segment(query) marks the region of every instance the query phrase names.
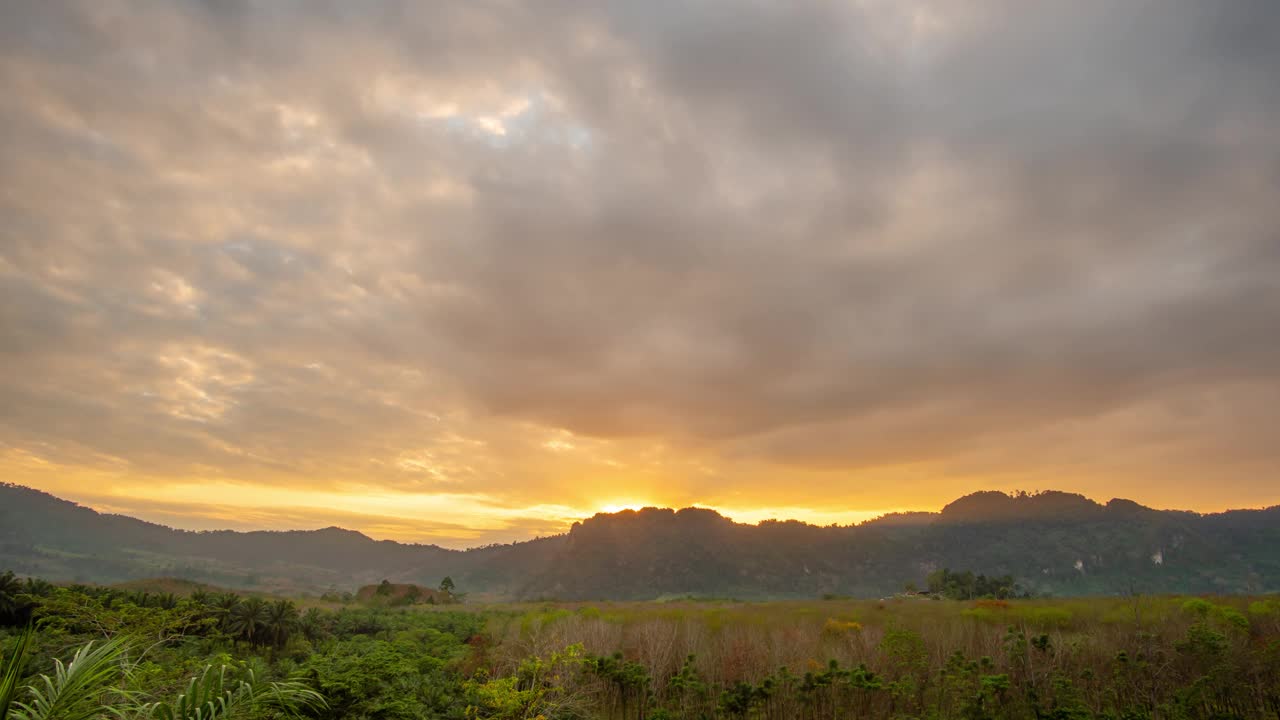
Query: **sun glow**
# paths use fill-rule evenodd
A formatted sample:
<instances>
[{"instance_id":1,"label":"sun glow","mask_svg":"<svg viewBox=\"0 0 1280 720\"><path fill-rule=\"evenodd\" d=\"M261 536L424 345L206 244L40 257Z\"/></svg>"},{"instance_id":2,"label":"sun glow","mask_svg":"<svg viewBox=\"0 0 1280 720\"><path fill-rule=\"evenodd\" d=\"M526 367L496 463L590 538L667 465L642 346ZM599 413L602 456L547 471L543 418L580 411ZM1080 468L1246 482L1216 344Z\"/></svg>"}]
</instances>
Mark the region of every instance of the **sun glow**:
<instances>
[{"instance_id":1,"label":"sun glow","mask_svg":"<svg viewBox=\"0 0 1280 720\"><path fill-rule=\"evenodd\" d=\"M627 510L639 510L646 507L654 507L660 504L647 501L631 500L617 500L599 506L597 512L606 513L615 513Z\"/></svg>"}]
</instances>

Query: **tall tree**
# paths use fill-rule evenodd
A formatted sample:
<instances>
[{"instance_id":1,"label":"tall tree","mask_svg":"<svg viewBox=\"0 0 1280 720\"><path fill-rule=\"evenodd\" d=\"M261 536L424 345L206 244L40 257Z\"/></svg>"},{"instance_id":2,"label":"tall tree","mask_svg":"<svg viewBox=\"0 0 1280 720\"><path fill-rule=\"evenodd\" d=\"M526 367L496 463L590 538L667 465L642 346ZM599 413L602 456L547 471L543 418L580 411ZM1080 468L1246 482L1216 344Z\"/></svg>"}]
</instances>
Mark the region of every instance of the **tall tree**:
<instances>
[{"instance_id":1,"label":"tall tree","mask_svg":"<svg viewBox=\"0 0 1280 720\"><path fill-rule=\"evenodd\" d=\"M232 629L234 609L241 603L241 599L236 593L228 592L213 596L208 603L213 614L218 620L218 626L221 631L228 634L235 634Z\"/></svg>"},{"instance_id":2,"label":"tall tree","mask_svg":"<svg viewBox=\"0 0 1280 720\"><path fill-rule=\"evenodd\" d=\"M237 604L231 612L230 629L232 633L254 645L264 644L268 638L264 636L264 629L269 621L269 611L267 603L260 598L252 597Z\"/></svg>"},{"instance_id":3,"label":"tall tree","mask_svg":"<svg viewBox=\"0 0 1280 720\"><path fill-rule=\"evenodd\" d=\"M7 571L0 575L0 626L26 624L30 619L30 611L32 604L26 585L17 579L12 571Z\"/></svg>"},{"instance_id":4,"label":"tall tree","mask_svg":"<svg viewBox=\"0 0 1280 720\"><path fill-rule=\"evenodd\" d=\"M15 612L19 604L19 597L23 588L22 584L16 577L12 571L7 571L0 575L0 620L2 620Z\"/></svg>"},{"instance_id":5,"label":"tall tree","mask_svg":"<svg viewBox=\"0 0 1280 720\"><path fill-rule=\"evenodd\" d=\"M302 633L309 641L314 642L327 635L328 629L323 611L313 607L300 617L298 626Z\"/></svg>"},{"instance_id":6,"label":"tall tree","mask_svg":"<svg viewBox=\"0 0 1280 720\"><path fill-rule=\"evenodd\" d=\"M272 645L279 647L286 645L291 634L297 627L299 619L299 612L293 601L282 599L270 604L267 608L263 630Z\"/></svg>"}]
</instances>

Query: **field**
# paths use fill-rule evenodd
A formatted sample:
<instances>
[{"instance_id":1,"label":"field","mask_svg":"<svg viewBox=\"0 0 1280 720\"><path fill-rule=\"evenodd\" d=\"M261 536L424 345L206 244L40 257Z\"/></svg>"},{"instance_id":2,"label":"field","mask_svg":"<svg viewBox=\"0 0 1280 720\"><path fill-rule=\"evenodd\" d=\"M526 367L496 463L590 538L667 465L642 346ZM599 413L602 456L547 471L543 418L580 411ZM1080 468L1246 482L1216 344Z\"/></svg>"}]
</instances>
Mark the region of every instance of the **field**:
<instances>
[{"instance_id":1,"label":"field","mask_svg":"<svg viewBox=\"0 0 1280 720\"><path fill-rule=\"evenodd\" d=\"M440 604L384 607L311 601L304 608L287 598L253 598L197 590L188 598L133 589L65 588L36 584L18 597L38 626L22 684L35 684L87 641L116 636L133 647L96 698L106 706L125 697L172 703L206 667L223 668L232 676L317 692L324 700L244 706L241 717L394 718L880 718L1280 718L1280 601L1273 597L1142 597L1063 600L938 600L904 597L880 602L837 600L761 603L683 600L645 603ZM0 631L6 659L12 655L21 633L17 627ZM138 706L114 707L115 715L141 712Z\"/></svg>"},{"instance_id":2,"label":"field","mask_svg":"<svg viewBox=\"0 0 1280 720\"><path fill-rule=\"evenodd\" d=\"M491 660L498 677L520 676L530 658L564 658L564 648L580 647L607 687L567 688L562 693L585 692L593 717L968 717L1275 717L1280 705L1280 602L1265 599L1153 598L960 602L910 599L883 602L705 603L566 605L486 610L488 632L495 644ZM605 673L598 672L602 657L614 660Z\"/></svg>"}]
</instances>

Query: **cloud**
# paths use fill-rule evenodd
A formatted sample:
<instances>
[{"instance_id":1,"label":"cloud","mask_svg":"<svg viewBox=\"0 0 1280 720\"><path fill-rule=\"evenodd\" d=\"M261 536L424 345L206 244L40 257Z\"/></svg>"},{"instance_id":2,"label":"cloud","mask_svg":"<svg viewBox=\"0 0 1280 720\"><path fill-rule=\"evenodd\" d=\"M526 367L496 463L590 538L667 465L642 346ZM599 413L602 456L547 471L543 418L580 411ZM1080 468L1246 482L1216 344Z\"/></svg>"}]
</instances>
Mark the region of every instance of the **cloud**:
<instances>
[{"instance_id":1,"label":"cloud","mask_svg":"<svg viewBox=\"0 0 1280 720\"><path fill-rule=\"evenodd\" d=\"M142 9L128 2L35 4L0 10L0 213L1 435L13 475L49 487L52 470L185 482L203 478L325 492L354 483L425 495L473 491L516 505L554 504L589 510L626 495L736 507L933 507L970 488L1036 482L1200 507L1269 502L1278 455L1254 428L1274 425L1280 348L1280 213L1273 198L1280 172L1278 9L1264 0L1212 7L1188 0L1031 6L1024 3L556 3L525 7L499 3L175 3Z\"/></svg>"}]
</instances>

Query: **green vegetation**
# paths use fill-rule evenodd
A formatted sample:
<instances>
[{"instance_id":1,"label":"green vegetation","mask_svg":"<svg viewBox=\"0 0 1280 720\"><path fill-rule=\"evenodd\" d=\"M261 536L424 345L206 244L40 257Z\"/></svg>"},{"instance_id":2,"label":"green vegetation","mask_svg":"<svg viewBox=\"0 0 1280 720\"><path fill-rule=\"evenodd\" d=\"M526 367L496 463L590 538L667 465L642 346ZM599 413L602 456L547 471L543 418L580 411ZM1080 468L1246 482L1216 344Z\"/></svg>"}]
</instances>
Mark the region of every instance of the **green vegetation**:
<instances>
[{"instance_id":1,"label":"green vegetation","mask_svg":"<svg viewBox=\"0 0 1280 720\"><path fill-rule=\"evenodd\" d=\"M123 718L147 718L157 720L207 720L264 717L321 711L327 706L322 696L303 682L294 680L276 682L260 680L253 669L239 670L223 665L215 671L210 665L191 679L185 691L170 700L146 701L133 676L143 664L131 656L138 651L137 640L128 635L118 635L102 642L90 640L77 648L68 662L54 657L52 674L41 674L23 687L19 680L27 661L34 632L29 628L20 634L6 665L4 683L0 690L0 720L90 720L110 715Z\"/></svg>"},{"instance_id":2,"label":"green vegetation","mask_svg":"<svg viewBox=\"0 0 1280 720\"><path fill-rule=\"evenodd\" d=\"M1273 597L1137 597L1060 600L991 598L965 601L902 597L887 601L824 600L759 603L695 600L643 603L500 605L338 603L249 596L199 587L186 596L148 590L53 585L0 575L0 607L8 613L0 637L0 718L201 718L263 718L632 719L653 720L843 718L1207 720L1275 718L1280 711L1280 601ZM965 587L964 572L939 576Z\"/></svg>"},{"instance_id":3,"label":"green vegetation","mask_svg":"<svg viewBox=\"0 0 1280 720\"><path fill-rule=\"evenodd\" d=\"M984 598L1006 599L1013 597L1029 597L1029 594L1021 590L1011 575L990 578L982 574L975 575L972 571L955 572L945 568L929 574L927 581L929 593L955 600L970 600ZM913 589L908 587L909 592Z\"/></svg>"}]
</instances>

